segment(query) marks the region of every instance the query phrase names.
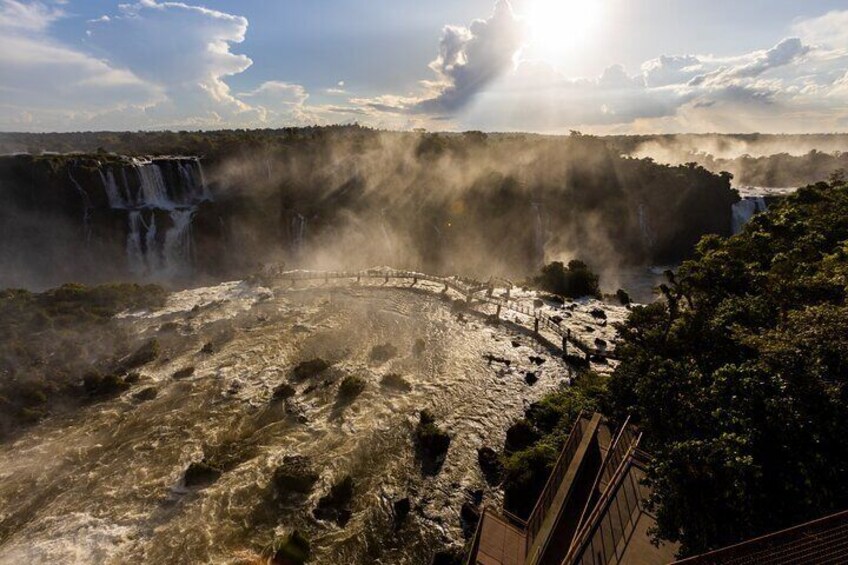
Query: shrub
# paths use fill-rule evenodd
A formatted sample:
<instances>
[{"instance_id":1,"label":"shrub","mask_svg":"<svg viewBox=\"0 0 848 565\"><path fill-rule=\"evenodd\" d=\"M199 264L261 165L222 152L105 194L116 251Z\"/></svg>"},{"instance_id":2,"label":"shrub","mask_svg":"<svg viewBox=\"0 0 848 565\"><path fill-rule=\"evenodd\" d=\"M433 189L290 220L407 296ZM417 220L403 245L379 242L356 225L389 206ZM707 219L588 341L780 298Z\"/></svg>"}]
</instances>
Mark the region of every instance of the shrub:
<instances>
[{"instance_id":1,"label":"shrub","mask_svg":"<svg viewBox=\"0 0 848 565\"><path fill-rule=\"evenodd\" d=\"M347 376L342 381L338 391L339 399L342 401L352 401L362 393L366 386L365 380L357 376Z\"/></svg>"},{"instance_id":2,"label":"shrub","mask_svg":"<svg viewBox=\"0 0 848 565\"><path fill-rule=\"evenodd\" d=\"M542 267L540 275L533 280L534 284L544 291L571 298L576 298L587 296L600 297L599 277L591 271L586 264L578 260L571 260L567 267L561 262L553 262Z\"/></svg>"}]
</instances>

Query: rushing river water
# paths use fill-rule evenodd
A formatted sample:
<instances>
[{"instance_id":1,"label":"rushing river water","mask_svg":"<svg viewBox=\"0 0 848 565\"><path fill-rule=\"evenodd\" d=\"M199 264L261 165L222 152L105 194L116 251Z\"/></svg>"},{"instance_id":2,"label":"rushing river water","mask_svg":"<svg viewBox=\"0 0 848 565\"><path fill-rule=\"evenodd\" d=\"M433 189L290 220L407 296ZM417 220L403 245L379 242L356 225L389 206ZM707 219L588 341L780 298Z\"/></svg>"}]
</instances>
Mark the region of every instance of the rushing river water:
<instances>
[{"instance_id":1,"label":"rushing river water","mask_svg":"<svg viewBox=\"0 0 848 565\"><path fill-rule=\"evenodd\" d=\"M157 336L164 347L160 360L144 368L142 380L124 395L65 417L47 420L12 443L0 446L0 563L254 563L272 539L295 528L310 538L315 563L429 563L436 550L463 542L459 514L470 493L483 488L485 501L497 500L501 493L486 486L477 463L477 449L485 445L500 448L508 425L521 414L526 404L568 378L568 369L533 340L503 327L489 327L473 316L462 320L436 296L395 289L360 288L274 292L240 282L176 293L162 311L128 315L123 320L146 336ZM453 440L439 475L424 476L414 456L412 434L419 410L429 408ZM275 499L270 477L285 455L309 456L320 470L320 479L307 499L284 502ZM312 517L317 501L345 474L353 478L352 518L344 527ZM293 384L297 394L285 403L271 401L273 388L287 380L293 365L318 356L333 364L321 378ZM190 463L204 458L226 459L231 464L218 480L204 488L186 488L181 478ZM347 406L337 402L338 383L346 375L359 375L368 383L363 393ZM396 531L393 525L392 502L405 496L411 499L412 513ZM388 343L397 348L397 356L382 364L368 358L373 346ZM411 386L408 391L383 387L381 380L386 373L399 373ZM513 360L510 369L485 361L488 353ZM189 365L196 368L192 376L176 380L172 373ZM157 396L144 402L137 397L140 390L155 387ZM524 373L533 370L541 378L534 386L524 383ZM547 359L539 368L529 360L534 354ZM424 352L413 353L418 339L425 340Z\"/></svg>"}]
</instances>

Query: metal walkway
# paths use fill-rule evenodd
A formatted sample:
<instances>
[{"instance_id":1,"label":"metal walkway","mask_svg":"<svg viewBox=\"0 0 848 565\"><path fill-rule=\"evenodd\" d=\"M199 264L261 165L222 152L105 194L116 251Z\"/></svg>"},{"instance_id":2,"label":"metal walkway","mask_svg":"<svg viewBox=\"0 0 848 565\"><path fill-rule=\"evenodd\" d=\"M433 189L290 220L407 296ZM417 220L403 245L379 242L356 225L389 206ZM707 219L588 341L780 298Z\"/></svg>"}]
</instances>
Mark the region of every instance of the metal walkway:
<instances>
[{"instance_id":1,"label":"metal walkway","mask_svg":"<svg viewBox=\"0 0 848 565\"><path fill-rule=\"evenodd\" d=\"M277 280L288 281L294 286L298 281L323 281L328 284L331 280L348 280L360 282L364 279L382 279L386 285L391 280L412 281L411 285L397 287L402 289L414 287L420 281L426 281L443 286L443 295L450 289L464 297L468 306L481 305L489 305L495 309L495 315L499 318L502 310L507 310L524 316L532 320L534 333L538 333L543 330L549 331L560 338L563 352L567 352L568 346L574 347L588 358L593 356L616 359L615 352L590 346L573 335L567 325L543 312L518 303L509 296L510 288L506 287L506 296L500 297L494 296L495 287L493 283L484 283L473 279L455 276L445 277L412 271L400 270L389 268L377 268L358 271L336 271L284 270L279 267L266 267L264 275Z\"/></svg>"}]
</instances>

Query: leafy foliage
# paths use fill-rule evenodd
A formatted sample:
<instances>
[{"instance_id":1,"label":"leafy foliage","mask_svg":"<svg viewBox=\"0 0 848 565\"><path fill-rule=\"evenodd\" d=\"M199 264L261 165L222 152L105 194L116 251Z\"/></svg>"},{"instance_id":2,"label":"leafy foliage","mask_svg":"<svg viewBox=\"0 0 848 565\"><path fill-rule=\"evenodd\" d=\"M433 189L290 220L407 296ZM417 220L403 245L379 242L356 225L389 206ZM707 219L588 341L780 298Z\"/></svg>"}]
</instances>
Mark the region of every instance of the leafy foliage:
<instances>
[{"instance_id":1,"label":"leafy foliage","mask_svg":"<svg viewBox=\"0 0 848 565\"><path fill-rule=\"evenodd\" d=\"M658 537L681 542L681 554L699 553L848 507L848 437L844 433L848 408L848 303L848 185L838 182L808 186L752 220L740 235L725 240L707 236L697 246L697 258L685 263L661 290L666 300L636 309L620 327L622 363L611 378L608 411L619 418L631 413L641 427L655 458L649 473Z\"/></svg>"},{"instance_id":2,"label":"leafy foliage","mask_svg":"<svg viewBox=\"0 0 848 565\"><path fill-rule=\"evenodd\" d=\"M508 434L504 460L506 475L504 484L505 494L505 508L518 516L525 517L529 515L549 476L555 462L572 426L580 412L596 410L605 391L605 378L595 373L587 372L578 377L572 385L565 385L528 407L524 418L513 425ZM512 434L529 439L522 445L509 439ZM521 430L518 435L515 430Z\"/></svg>"},{"instance_id":3,"label":"leafy foliage","mask_svg":"<svg viewBox=\"0 0 848 565\"><path fill-rule=\"evenodd\" d=\"M74 284L69 284L41 293L33 293L23 290L0 290L0 437L7 435L18 425L35 421L47 414L55 400L68 396L99 396L125 390L127 383L122 373L153 360L158 354L158 344L153 339L139 347L113 320L114 315L126 309L148 309L163 304L166 296L164 289L154 285L116 284L90 287Z\"/></svg>"},{"instance_id":4,"label":"leafy foliage","mask_svg":"<svg viewBox=\"0 0 848 565\"><path fill-rule=\"evenodd\" d=\"M570 260L567 266L558 261L542 266L541 274L534 279L535 284L539 286L544 291L571 298L578 298L586 296L600 297L599 278L584 262L577 260Z\"/></svg>"}]
</instances>

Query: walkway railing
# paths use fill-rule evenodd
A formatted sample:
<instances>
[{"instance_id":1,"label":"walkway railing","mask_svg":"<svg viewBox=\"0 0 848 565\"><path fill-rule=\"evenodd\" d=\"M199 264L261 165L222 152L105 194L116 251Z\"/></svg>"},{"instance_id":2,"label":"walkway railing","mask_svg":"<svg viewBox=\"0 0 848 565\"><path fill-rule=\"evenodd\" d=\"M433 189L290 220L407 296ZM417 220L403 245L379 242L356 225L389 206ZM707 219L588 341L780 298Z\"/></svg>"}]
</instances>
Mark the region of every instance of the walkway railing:
<instances>
[{"instance_id":1,"label":"walkway railing","mask_svg":"<svg viewBox=\"0 0 848 565\"><path fill-rule=\"evenodd\" d=\"M494 286L490 283L485 283L473 279L455 276L445 277L412 271L400 270L388 268L377 268L358 271L319 271L297 270L286 271L279 267L267 267L266 274L276 278L293 281L322 280L355 279L359 282L363 279L383 279L387 283L393 279L412 279L414 285L419 281L426 281L444 285L444 291L451 289L464 296L469 303L475 298L479 303L493 306L499 311L503 309L526 316L533 319L536 333L543 328L562 338L563 344L569 343L588 357L592 355L615 358L614 352L591 347L572 335L572 332L557 319L535 309L519 303L507 297L493 297ZM486 291L486 295L479 295L482 291Z\"/></svg>"}]
</instances>

